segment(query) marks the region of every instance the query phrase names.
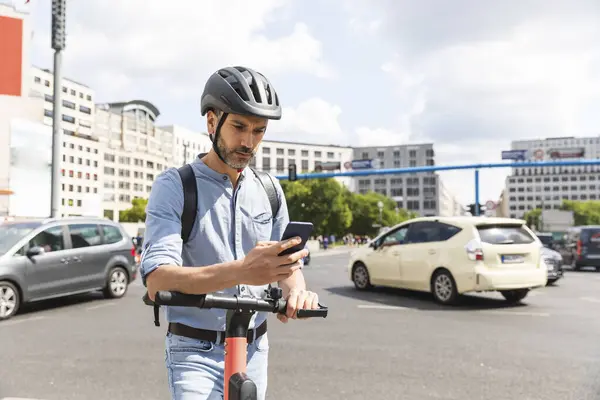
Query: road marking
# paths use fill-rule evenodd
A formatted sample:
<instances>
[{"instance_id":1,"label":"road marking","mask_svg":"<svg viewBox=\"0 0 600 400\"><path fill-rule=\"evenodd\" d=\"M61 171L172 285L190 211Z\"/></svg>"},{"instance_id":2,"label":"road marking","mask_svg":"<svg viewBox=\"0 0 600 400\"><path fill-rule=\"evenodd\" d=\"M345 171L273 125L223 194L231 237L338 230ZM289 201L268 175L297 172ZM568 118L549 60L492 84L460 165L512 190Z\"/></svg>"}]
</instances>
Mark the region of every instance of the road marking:
<instances>
[{"instance_id":1,"label":"road marking","mask_svg":"<svg viewBox=\"0 0 600 400\"><path fill-rule=\"evenodd\" d=\"M365 309L373 309L394 310L410 310L410 308L406 307L397 306L379 305L374 305L362 304L357 306L358 308Z\"/></svg>"},{"instance_id":2,"label":"road marking","mask_svg":"<svg viewBox=\"0 0 600 400\"><path fill-rule=\"evenodd\" d=\"M478 310L479 313L487 314L508 315L530 316L543 317L549 317L550 315L549 313L535 312L508 311L498 310Z\"/></svg>"},{"instance_id":3,"label":"road marking","mask_svg":"<svg viewBox=\"0 0 600 400\"><path fill-rule=\"evenodd\" d=\"M1 400L40 400L42 399L25 398L9 397L4 397L0 399Z\"/></svg>"},{"instance_id":4,"label":"road marking","mask_svg":"<svg viewBox=\"0 0 600 400\"><path fill-rule=\"evenodd\" d=\"M580 297L580 300L596 303L600 303L600 299L592 297Z\"/></svg>"},{"instance_id":5,"label":"road marking","mask_svg":"<svg viewBox=\"0 0 600 400\"><path fill-rule=\"evenodd\" d=\"M0 323L0 327L15 325L25 322L39 320L47 318L43 316L36 316L38 317L24 318L23 318L15 320L11 320L4 322ZM5 399L0 399L3 400Z\"/></svg>"},{"instance_id":6,"label":"road marking","mask_svg":"<svg viewBox=\"0 0 600 400\"><path fill-rule=\"evenodd\" d=\"M85 309L89 311L92 310L97 309L110 306L113 306L117 303L113 302L111 303L106 303L93 306L88 307Z\"/></svg>"}]
</instances>

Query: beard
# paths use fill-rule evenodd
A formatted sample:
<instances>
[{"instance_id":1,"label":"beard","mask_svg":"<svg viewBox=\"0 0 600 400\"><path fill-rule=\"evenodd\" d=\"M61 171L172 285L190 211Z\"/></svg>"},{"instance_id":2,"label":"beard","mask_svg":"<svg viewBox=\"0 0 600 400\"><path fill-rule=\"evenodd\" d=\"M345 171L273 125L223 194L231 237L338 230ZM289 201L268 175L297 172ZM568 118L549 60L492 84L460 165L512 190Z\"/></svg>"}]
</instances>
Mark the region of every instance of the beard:
<instances>
[{"instance_id":1,"label":"beard","mask_svg":"<svg viewBox=\"0 0 600 400\"><path fill-rule=\"evenodd\" d=\"M222 135L218 135L216 146L221 156L225 161L228 166L234 169L242 169L246 167L251 161L255 157L255 152L253 149L246 147L240 147L233 149L227 148L221 136ZM251 157L247 158L240 157L239 153L248 155Z\"/></svg>"}]
</instances>

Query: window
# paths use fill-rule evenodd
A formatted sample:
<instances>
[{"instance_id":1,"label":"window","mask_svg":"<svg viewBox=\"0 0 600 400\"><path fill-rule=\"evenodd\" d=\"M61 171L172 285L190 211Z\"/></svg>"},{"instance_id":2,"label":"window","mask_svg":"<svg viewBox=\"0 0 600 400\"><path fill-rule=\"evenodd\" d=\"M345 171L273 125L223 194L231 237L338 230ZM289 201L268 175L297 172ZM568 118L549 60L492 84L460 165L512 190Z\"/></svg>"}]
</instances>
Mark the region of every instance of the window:
<instances>
[{"instance_id":1,"label":"window","mask_svg":"<svg viewBox=\"0 0 600 400\"><path fill-rule=\"evenodd\" d=\"M382 245L386 245L389 246L394 245L401 244L404 240L409 228L409 226L404 226L389 234L384 237L383 240Z\"/></svg>"},{"instance_id":2,"label":"window","mask_svg":"<svg viewBox=\"0 0 600 400\"><path fill-rule=\"evenodd\" d=\"M423 243L444 241L449 239L458 233L461 229L454 226L442 223L430 221L426 221L422 222L419 222L412 224L411 229L407 238L407 243Z\"/></svg>"},{"instance_id":3,"label":"window","mask_svg":"<svg viewBox=\"0 0 600 400\"><path fill-rule=\"evenodd\" d=\"M71 116L64 114L62 116L62 120L66 122L73 123L75 123L75 118Z\"/></svg>"},{"instance_id":4,"label":"window","mask_svg":"<svg viewBox=\"0 0 600 400\"><path fill-rule=\"evenodd\" d=\"M104 238L104 243L107 244L111 244L120 242L123 238L119 229L113 226L106 225L102 225L102 229Z\"/></svg>"},{"instance_id":5,"label":"window","mask_svg":"<svg viewBox=\"0 0 600 400\"><path fill-rule=\"evenodd\" d=\"M55 226L47 229L35 236L29 243L29 248L38 246L43 248L46 253L56 251L60 251L65 249L64 242L63 231L61 226Z\"/></svg>"},{"instance_id":6,"label":"window","mask_svg":"<svg viewBox=\"0 0 600 400\"><path fill-rule=\"evenodd\" d=\"M483 225L477 227L481 241L492 244L525 244L532 243L535 239L520 225L512 225L508 224L504 225L500 224L495 224L491 225Z\"/></svg>"},{"instance_id":7,"label":"window","mask_svg":"<svg viewBox=\"0 0 600 400\"><path fill-rule=\"evenodd\" d=\"M74 224L69 226L70 235L73 248L80 248L99 245L101 244L101 238L99 230L97 225L93 224Z\"/></svg>"}]
</instances>

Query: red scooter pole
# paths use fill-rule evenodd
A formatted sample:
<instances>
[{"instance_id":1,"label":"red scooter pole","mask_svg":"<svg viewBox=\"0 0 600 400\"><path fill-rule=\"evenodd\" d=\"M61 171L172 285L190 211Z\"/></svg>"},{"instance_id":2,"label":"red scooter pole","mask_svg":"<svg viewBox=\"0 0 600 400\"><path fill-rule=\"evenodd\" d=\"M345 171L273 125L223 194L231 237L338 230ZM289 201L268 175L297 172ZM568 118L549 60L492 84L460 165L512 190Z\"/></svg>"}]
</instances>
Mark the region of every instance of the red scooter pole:
<instances>
[{"instance_id":1,"label":"red scooter pole","mask_svg":"<svg viewBox=\"0 0 600 400\"><path fill-rule=\"evenodd\" d=\"M236 400L249 399L253 400L257 398L257 389L255 383L246 375L247 359L247 334L249 325L252 317L255 313L252 311L237 311L228 310L227 315L227 319L225 343L225 357L224 361L225 365L224 378L224 400Z\"/></svg>"}]
</instances>

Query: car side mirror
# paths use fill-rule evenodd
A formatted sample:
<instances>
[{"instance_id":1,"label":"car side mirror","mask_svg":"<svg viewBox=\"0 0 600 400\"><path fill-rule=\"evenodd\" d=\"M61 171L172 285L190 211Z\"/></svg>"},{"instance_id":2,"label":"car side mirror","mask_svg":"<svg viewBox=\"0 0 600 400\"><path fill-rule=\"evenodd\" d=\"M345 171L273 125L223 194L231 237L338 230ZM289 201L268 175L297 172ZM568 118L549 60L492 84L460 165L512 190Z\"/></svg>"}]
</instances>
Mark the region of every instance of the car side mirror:
<instances>
[{"instance_id":1,"label":"car side mirror","mask_svg":"<svg viewBox=\"0 0 600 400\"><path fill-rule=\"evenodd\" d=\"M43 255L45 252L43 248L39 246L35 246L30 248L29 248L26 254L27 256L27 257L31 258L35 256Z\"/></svg>"},{"instance_id":2,"label":"car side mirror","mask_svg":"<svg viewBox=\"0 0 600 400\"><path fill-rule=\"evenodd\" d=\"M375 251L377 248L377 246L376 242L370 242L369 245L369 247L374 249Z\"/></svg>"}]
</instances>

